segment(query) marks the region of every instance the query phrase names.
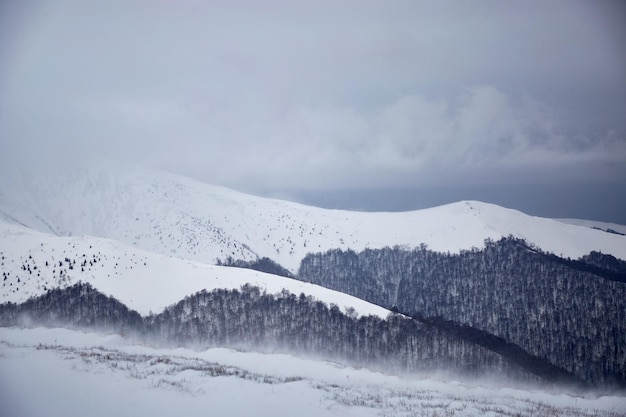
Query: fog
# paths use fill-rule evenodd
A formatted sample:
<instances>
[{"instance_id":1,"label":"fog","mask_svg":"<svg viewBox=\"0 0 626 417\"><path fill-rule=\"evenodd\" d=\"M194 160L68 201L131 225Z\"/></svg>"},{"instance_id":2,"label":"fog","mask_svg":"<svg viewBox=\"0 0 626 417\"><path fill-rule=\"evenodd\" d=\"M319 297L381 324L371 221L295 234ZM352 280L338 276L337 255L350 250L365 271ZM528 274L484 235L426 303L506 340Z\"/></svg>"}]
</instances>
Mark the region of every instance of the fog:
<instances>
[{"instance_id":1,"label":"fog","mask_svg":"<svg viewBox=\"0 0 626 417\"><path fill-rule=\"evenodd\" d=\"M559 416L599 416L613 417L626 410L626 404L623 397L609 395L572 395L561 390L539 391L534 388L513 387L499 380L482 380L466 383L438 374L406 376L402 377L342 366L335 363L311 361L290 355L263 354L222 349L211 349L199 352L186 349L158 349L136 345L121 337L60 329L11 329L1 328L0 339L6 343L0 362L0 375L12 377L0 392L4 410L11 415L46 415L83 416L86 410L92 416L127 415L167 416L183 413L189 416L202 416L211 411L236 416L290 416L296 413L303 416L334 416L347 413L360 416L389 415L453 414L460 417L482 416L487 411L510 410L521 416L544 414ZM188 368L212 366L254 377L247 379L235 376L210 376Z\"/></svg>"}]
</instances>

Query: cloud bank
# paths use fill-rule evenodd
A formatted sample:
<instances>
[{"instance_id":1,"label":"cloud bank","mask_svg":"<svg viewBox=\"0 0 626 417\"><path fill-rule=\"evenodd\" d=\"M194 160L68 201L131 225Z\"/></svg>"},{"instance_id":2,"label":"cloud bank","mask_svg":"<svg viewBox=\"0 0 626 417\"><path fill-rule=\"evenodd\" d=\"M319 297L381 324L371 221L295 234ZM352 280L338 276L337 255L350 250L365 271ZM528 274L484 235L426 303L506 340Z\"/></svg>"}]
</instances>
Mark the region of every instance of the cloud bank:
<instances>
[{"instance_id":1,"label":"cloud bank","mask_svg":"<svg viewBox=\"0 0 626 417\"><path fill-rule=\"evenodd\" d=\"M561 181L626 181L626 57L622 49L626 38L625 9L619 2L537 1L522 5L492 1L451 4L407 1L289 2L104 1L35 1L0 5L0 146L3 166L18 165L27 160L42 166L103 160L152 166L243 189L324 189Z\"/></svg>"}]
</instances>

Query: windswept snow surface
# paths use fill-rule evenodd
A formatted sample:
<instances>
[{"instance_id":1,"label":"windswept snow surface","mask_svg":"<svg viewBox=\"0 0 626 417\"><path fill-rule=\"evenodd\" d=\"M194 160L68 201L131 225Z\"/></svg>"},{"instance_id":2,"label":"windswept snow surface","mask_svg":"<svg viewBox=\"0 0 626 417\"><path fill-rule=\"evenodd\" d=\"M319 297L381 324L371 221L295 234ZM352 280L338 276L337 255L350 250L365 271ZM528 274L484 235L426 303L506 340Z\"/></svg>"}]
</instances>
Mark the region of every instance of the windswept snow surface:
<instances>
[{"instance_id":1,"label":"windswept snow surface","mask_svg":"<svg viewBox=\"0 0 626 417\"><path fill-rule=\"evenodd\" d=\"M518 211L475 201L466 201L418 211L395 213L371 213L321 209L284 201L255 197L164 172L144 170L95 169L24 175L15 174L0 179L0 211L6 219L44 232L67 236L95 236L113 239L155 253L212 264L227 257L248 260L267 256L295 273L302 258L309 252L321 252L334 248L359 250L398 245L412 247L425 243L432 250L453 252L483 246L486 238L497 239L510 235L521 238L555 254L577 258L595 250L626 260L626 237L548 219L529 216Z\"/></svg>"},{"instance_id":2,"label":"windswept snow surface","mask_svg":"<svg viewBox=\"0 0 626 417\"><path fill-rule=\"evenodd\" d=\"M343 293L300 281L246 269L215 266L151 253L108 239L89 237L59 237L29 229L23 226L0 221L0 274L0 303L24 301L30 297L42 294L49 288L69 286L79 281L88 282L101 292L113 296L130 308L144 315L160 312L164 308L200 290L227 289L238 289L245 284L257 286L271 294L278 294L284 289L296 295L304 293L328 304L336 304L343 312L350 306L358 315L376 315L385 319L390 311Z\"/></svg>"},{"instance_id":3,"label":"windswept snow surface","mask_svg":"<svg viewBox=\"0 0 626 417\"><path fill-rule=\"evenodd\" d=\"M555 390L551 392L509 387L486 381L476 381L470 384L426 375L404 378L341 366L334 363L304 359L292 356L241 352L227 349L212 349L200 352L184 349L159 349L138 345L117 335L102 335L59 329L30 329L0 328L0 403L3 417L42 416L152 416L205 416L209 415L256 416L430 416L478 417L489 416L617 417L626 414L626 398L622 396L578 396Z\"/></svg>"}]
</instances>

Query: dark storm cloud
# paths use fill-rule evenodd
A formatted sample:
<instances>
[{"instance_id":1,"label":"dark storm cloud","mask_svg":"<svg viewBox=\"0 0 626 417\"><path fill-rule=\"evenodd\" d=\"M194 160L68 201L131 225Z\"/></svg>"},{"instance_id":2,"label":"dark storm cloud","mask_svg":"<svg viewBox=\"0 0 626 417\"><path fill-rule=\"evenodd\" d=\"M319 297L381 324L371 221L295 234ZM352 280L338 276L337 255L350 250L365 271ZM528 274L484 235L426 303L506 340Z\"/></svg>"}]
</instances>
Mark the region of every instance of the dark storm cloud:
<instances>
[{"instance_id":1,"label":"dark storm cloud","mask_svg":"<svg viewBox=\"0 0 626 417\"><path fill-rule=\"evenodd\" d=\"M110 1L43 1L35 2L4 2L0 7L0 143L4 165L29 159L43 165L102 159L154 166L251 191L265 189L299 189L318 190L434 186L592 181L599 182L626 178L626 57L623 51L626 20L621 2L414 2L292 2Z\"/></svg>"}]
</instances>

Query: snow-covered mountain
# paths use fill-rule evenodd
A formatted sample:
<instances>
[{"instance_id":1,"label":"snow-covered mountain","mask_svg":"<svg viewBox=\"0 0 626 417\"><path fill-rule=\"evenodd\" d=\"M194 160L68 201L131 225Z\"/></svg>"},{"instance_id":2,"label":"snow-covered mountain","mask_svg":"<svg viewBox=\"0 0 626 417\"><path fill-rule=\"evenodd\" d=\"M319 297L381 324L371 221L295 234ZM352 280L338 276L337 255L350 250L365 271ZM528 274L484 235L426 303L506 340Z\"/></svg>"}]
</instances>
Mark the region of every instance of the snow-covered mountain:
<instances>
[{"instance_id":1,"label":"snow-covered mountain","mask_svg":"<svg viewBox=\"0 0 626 417\"><path fill-rule=\"evenodd\" d=\"M362 315L388 316L388 310L346 294L308 283L255 271L214 265L218 260L254 260L267 256L295 273L307 254L340 248L357 251L394 246L413 248L425 244L433 251L453 252L485 246L485 239L497 240L510 234L555 255L577 258L596 250L626 260L626 236L589 227L590 223L577 225L555 220L529 216L521 212L475 201L465 201L424 210L399 213L372 213L322 209L278 200L256 197L159 171L90 169L82 171L64 171L44 176L16 175L0 177L0 302L21 302L57 287L67 287L79 281L87 282L98 291L116 298L129 308L142 314L157 313L200 290L237 289L249 283L273 294L287 293L309 295L328 304L336 305L349 316ZM492 351L476 351L478 347L447 329L440 345L451 346L447 341L451 336L466 355L493 355ZM605 274L620 275L623 265L611 257ZM363 297L394 309L400 305ZM381 289L390 286L381 273ZM596 309L608 301L600 296ZM623 282L621 276L608 282ZM433 329L435 339L441 329ZM407 315L412 309L399 309ZM506 335L495 335L510 342Z\"/></svg>"},{"instance_id":2,"label":"snow-covered mountain","mask_svg":"<svg viewBox=\"0 0 626 417\"><path fill-rule=\"evenodd\" d=\"M51 288L66 287L81 281L90 283L101 292L113 296L130 308L144 315L156 313L190 295L204 289L238 289L247 283L256 286L272 294L278 294L284 289L296 295L304 293L328 304L334 304L344 311L349 308L362 315L375 315L384 318L389 314L387 310L346 294L292 279L246 269L217 266L152 253L113 240L93 237L61 237L36 231L23 226L0 221L0 302L21 302L33 296L41 295Z\"/></svg>"},{"instance_id":3,"label":"snow-covered mountain","mask_svg":"<svg viewBox=\"0 0 626 417\"><path fill-rule=\"evenodd\" d=\"M453 252L482 246L486 238L497 239L510 235L524 239L546 251L568 257L577 258L594 250L626 259L626 237L550 219L529 216L518 211L475 201L466 201L418 211L391 213L372 213L322 209L289 202L252 196L164 172L147 170L112 170L91 169L79 171L67 170L45 175L15 175L3 178L0 184L0 214L8 220L43 232L64 236L94 236L113 239L147 251L183 259L212 264L229 256L246 261L267 256L295 273L305 254L338 248L358 250L396 245L414 247L424 243L432 250Z\"/></svg>"}]
</instances>

